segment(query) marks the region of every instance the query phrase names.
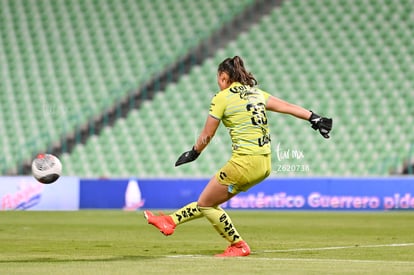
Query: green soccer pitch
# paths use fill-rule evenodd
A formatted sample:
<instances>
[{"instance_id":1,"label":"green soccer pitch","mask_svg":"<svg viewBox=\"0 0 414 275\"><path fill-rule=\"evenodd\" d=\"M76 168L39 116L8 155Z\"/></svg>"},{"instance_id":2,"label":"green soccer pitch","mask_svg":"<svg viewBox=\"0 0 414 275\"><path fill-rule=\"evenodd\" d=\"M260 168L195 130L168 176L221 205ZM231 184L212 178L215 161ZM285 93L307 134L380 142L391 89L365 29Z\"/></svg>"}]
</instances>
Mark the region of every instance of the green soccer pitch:
<instances>
[{"instance_id":1,"label":"green soccer pitch","mask_svg":"<svg viewBox=\"0 0 414 275\"><path fill-rule=\"evenodd\" d=\"M178 226L173 236L166 237L146 223L141 211L132 212L96 210L92 211L57 212L33 212L29 211L7 212L0 212L0 274L215 274L394 274L414 274L414 212L318 212L228 211L243 238L251 245L252 253L249 257L237 258L216 258L211 255L223 252L227 244L204 218Z\"/></svg>"}]
</instances>

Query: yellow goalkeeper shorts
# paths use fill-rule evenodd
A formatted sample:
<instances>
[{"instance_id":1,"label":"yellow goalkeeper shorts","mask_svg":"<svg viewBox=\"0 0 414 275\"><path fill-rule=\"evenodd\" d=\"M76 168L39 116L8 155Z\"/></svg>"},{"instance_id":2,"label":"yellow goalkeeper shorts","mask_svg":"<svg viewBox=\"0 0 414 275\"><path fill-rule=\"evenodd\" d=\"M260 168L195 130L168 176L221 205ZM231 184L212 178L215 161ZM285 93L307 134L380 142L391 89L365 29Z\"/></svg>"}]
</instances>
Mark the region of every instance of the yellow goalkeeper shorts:
<instances>
[{"instance_id":1,"label":"yellow goalkeeper shorts","mask_svg":"<svg viewBox=\"0 0 414 275\"><path fill-rule=\"evenodd\" d=\"M271 154L257 155L253 155L233 154L230 160L216 173L216 177L221 184L228 186L228 192L234 194L244 191L246 191L253 186L262 181L270 175L271 171Z\"/></svg>"}]
</instances>

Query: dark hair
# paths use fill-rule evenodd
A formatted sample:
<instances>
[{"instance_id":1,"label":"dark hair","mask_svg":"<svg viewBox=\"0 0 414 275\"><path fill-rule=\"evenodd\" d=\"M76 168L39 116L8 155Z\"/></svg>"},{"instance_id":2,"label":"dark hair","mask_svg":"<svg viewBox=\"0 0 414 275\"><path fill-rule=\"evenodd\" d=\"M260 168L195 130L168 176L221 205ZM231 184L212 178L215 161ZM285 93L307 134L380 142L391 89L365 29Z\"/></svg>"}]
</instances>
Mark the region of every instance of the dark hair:
<instances>
[{"instance_id":1,"label":"dark hair","mask_svg":"<svg viewBox=\"0 0 414 275\"><path fill-rule=\"evenodd\" d=\"M231 82L239 82L244 85L248 85L252 87L256 85L257 85L257 81L252 74L253 73L248 72L244 66L244 63L242 59L238 56L234 56L233 58L227 58L219 64L218 68L218 72L226 72L229 76Z\"/></svg>"}]
</instances>

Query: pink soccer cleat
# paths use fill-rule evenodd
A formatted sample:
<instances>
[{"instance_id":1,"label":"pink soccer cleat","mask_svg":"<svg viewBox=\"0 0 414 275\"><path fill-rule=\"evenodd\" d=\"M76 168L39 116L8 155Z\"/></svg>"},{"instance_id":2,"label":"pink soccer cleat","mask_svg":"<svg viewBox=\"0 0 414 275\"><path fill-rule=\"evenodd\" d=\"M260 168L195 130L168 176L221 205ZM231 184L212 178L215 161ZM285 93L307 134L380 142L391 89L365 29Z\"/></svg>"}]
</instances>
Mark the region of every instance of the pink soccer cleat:
<instances>
[{"instance_id":1,"label":"pink soccer cleat","mask_svg":"<svg viewBox=\"0 0 414 275\"><path fill-rule=\"evenodd\" d=\"M250 255L250 248L246 242L243 240L231 245L221 254L214 255L217 257L237 257L246 256Z\"/></svg>"},{"instance_id":2,"label":"pink soccer cleat","mask_svg":"<svg viewBox=\"0 0 414 275\"><path fill-rule=\"evenodd\" d=\"M145 209L144 213L144 217L147 219L148 223L158 228L162 234L163 233L166 236L172 235L176 226L176 225L170 216L166 215L155 216L151 211Z\"/></svg>"}]
</instances>

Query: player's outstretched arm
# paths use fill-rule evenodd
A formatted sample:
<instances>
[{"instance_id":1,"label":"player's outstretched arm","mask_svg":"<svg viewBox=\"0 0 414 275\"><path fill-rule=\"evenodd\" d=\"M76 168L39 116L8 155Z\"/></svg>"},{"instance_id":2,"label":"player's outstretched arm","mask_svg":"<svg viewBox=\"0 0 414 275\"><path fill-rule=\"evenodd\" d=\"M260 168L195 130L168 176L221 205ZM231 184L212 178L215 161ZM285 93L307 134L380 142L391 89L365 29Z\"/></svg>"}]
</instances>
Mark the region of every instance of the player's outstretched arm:
<instances>
[{"instance_id":1,"label":"player's outstretched arm","mask_svg":"<svg viewBox=\"0 0 414 275\"><path fill-rule=\"evenodd\" d=\"M302 107L287 102L281 99L277 98L273 96L270 96L266 104L266 109L275 112L289 114L302 119L307 120L309 119L311 115L311 111L307 110Z\"/></svg>"},{"instance_id":2,"label":"player's outstretched arm","mask_svg":"<svg viewBox=\"0 0 414 275\"><path fill-rule=\"evenodd\" d=\"M297 105L292 104L280 99L273 96L270 96L268 100L266 105L266 109L272 111L282 113L289 114L302 119L307 120L311 123L311 127L316 130L319 130L320 134L325 138L329 138L329 134L332 128L333 120L330 118L322 117L315 113Z\"/></svg>"},{"instance_id":3,"label":"player's outstretched arm","mask_svg":"<svg viewBox=\"0 0 414 275\"><path fill-rule=\"evenodd\" d=\"M178 159L175 164L176 167L185 163L191 162L197 159L200 154L210 142L212 138L213 138L218 127L220 122L221 121L209 115L207 118L205 125L197 140L195 144L190 151L184 152Z\"/></svg>"}]
</instances>

